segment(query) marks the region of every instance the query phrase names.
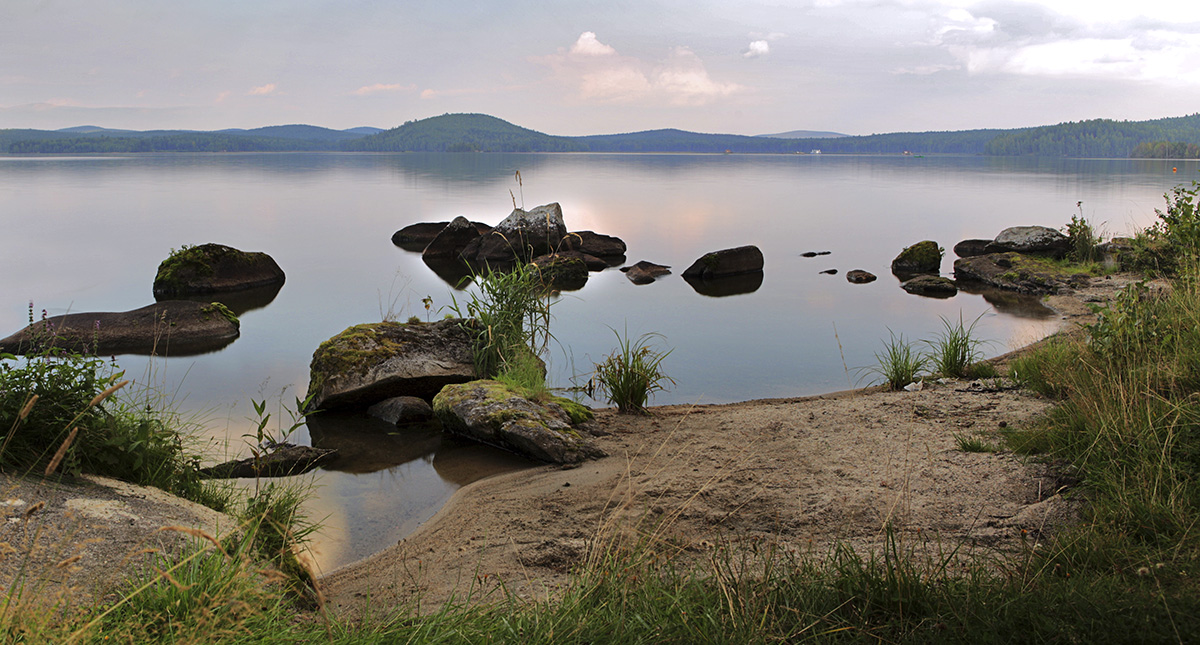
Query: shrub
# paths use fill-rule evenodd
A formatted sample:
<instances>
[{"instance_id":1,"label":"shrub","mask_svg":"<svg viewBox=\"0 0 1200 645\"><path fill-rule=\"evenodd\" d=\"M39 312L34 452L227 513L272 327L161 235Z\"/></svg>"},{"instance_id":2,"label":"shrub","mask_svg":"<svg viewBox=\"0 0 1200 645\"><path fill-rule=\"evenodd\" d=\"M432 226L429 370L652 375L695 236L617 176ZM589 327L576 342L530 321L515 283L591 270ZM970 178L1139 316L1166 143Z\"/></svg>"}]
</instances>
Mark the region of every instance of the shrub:
<instances>
[{"instance_id":1,"label":"shrub","mask_svg":"<svg viewBox=\"0 0 1200 645\"><path fill-rule=\"evenodd\" d=\"M1094 262L1097 258L1096 247L1100 240L1093 226L1082 214L1082 202L1078 202L1080 213L1072 216L1071 220L1066 226L1066 233L1070 241L1070 249L1067 257L1074 262L1083 263Z\"/></svg>"},{"instance_id":2,"label":"shrub","mask_svg":"<svg viewBox=\"0 0 1200 645\"><path fill-rule=\"evenodd\" d=\"M627 414L647 414L646 403L654 392L665 390L668 383L674 385L675 381L663 372L662 363L672 351L660 352L650 345L656 339L662 339L661 335L653 333L644 334L636 340L630 340L627 332L623 335L613 330L618 340L618 348L601 363L596 364L593 380L589 385L604 395L609 403L617 405L619 412Z\"/></svg>"}]
</instances>

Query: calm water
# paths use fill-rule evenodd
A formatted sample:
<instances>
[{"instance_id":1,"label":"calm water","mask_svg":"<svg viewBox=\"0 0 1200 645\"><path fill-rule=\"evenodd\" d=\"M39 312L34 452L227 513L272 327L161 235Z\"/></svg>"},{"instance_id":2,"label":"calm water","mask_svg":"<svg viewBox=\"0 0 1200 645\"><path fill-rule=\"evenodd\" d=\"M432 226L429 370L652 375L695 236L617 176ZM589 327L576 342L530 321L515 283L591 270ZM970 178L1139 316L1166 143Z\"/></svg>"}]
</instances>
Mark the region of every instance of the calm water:
<instances>
[{"instance_id":1,"label":"calm water","mask_svg":"<svg viewBox=\"0 0 1200 645\"><path fill-rule=\"evenodd\" d=\"M354 323L378 321L389 312L426 317L421 298L431 296L435 309L450 304L455 291L412 254L390 244L392 232L414 222L466 217L495 225L517 205L560 202L569 228L617 235L629 243L628 261L644 260L672 266L676 274L638 287L614 269L593 275L583 290L564 294L553 306L556 343L549 358L553 383L565 387L613 349L613 329L662 334L672 353L665 364L678 386L654 399L656 403L711 403L822 393L860 385L858 367L868 366L890 332L926 339L941 327L939 317L981 318L979 328L995 354L1047 334L1058 322L1044 310L1016 303L995 307L978 294L935 300L907 295L887 269L901 247L930 238L948 248L963 238L993 236L1004 227L1023 224L1064 225L1082 204L1084 215L1113 234L1148 225L1168 188L1196 176L1196 162L905 157L650 155L489 155L248 154L0 158L0 211L7 241L0 263L0 335L23 327L31 299L39 312L123 311L149 304L155 268L173 247L209 242L270 253L287 273L287 283L273 299L243 314L240 339L217 353L177 358L120 357L121 367L171 394L182 411L202 415L208 434L226 442L230 453L244 452L241 435L251 430L249 399L291 400L307 388L309 360L317 344ZM488 473L520 466L520 460L418 431L391 434L366 420L347 418L312 429L355 455L334 472L318 472L311 514L327 526L318 557L323 569L339 566L393 543L423 521L458 487ZM706 251L756 243L766 257L764 280L752 293L716 298L699 294L676 275ZM858 267L881 277L870 285L849 285L843 274ZM809 250L833 252L817 259L800 257Z\"/></svg>"}]
</instances>

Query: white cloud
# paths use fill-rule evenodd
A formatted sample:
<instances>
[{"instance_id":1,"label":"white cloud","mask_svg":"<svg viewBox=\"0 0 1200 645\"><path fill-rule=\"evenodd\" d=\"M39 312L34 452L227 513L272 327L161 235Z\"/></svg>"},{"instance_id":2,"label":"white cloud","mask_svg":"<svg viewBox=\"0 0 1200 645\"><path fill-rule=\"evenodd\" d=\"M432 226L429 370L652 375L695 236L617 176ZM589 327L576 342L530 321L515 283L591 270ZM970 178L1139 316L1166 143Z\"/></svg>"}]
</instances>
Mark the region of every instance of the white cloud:
<instances>
[{"instance_id":1,"label":"white cloud","mask_svg":"<svg viewBox=\"0 0 1200 645\"><path fill-rule=\"evenodd\" d=\"M559 49L558 53L537 59L551 68L558 80L573 88L575 100L596 103L664 105L702 105L745 90L741 85L716 81L711 78L701 59L687 47L675 47L664 60L649 63L635 57L622 56L613 48L600 42L593 32L584 32L569 50Z\"/></svg>"},{"instance_id":2,"label":"white cloud","mask_svg":"<svg viewBox=\"0 0 1200 645\"><path fill-rule=\"evenodd\" d=\"M743 54L744 57L749 58L755 58L765 56L770 52L768 40L757 40L752 42L748 45L748 49Z\"/></svg>"},{"instance_id":3,"label":"white cloud","mask_svg":"<svg viewBox=\"0 0 1200 645\"><path fill-rule=\"evenodd\" d=\"M273 94L277 91L277 85L273 83L270 83L265 85L252 88L247 94L251 96L267 96Z\"/></svg>"},{"instance_id":4,"label":"white cloud","mask_svg":"<svg viewBox=\"0 0 1200 645\"><path fill-rule=\"evenodd\" d=\"M575 55L590 56L607 56L616 54L616 50L610 46L600 42L594 32L588 31L582 33L570 49L570 53Z\"/></svg>"},{"instance_id":5,"label":"white cloud","mask_svg":"<svg viewBox=\"0 0 1200 645\"><path fill-rule=\"evenodd\" d=\"M360 87L352 93L359 96L365 96L382 92L412 91L417 89L415 85L386 84L380 83L376 83L371 85Z\"/></svg>"}]
</instances>

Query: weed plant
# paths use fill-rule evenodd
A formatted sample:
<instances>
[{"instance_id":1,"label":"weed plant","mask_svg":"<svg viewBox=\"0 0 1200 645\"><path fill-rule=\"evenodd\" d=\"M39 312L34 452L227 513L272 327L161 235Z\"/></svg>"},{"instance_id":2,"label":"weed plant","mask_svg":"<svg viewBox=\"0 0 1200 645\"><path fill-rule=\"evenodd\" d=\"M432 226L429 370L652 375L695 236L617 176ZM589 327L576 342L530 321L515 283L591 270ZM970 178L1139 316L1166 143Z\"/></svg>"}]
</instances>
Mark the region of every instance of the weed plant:
<instances>
[{"instance_id":1,"label":"weed plant","mask_svg":"<svg viewBox=\"0 0 1200 645\"><path fill-rule=\"evenodd\" d=\"M1166 209L1155 209L1158 221L1152 226L1135 236L1133 244L1134 248L1127 261L1123 261L1127 268L1172 276L1186 273L1187 265L1200 257L1200 210L1196 201L1200 193L1200 181L1193 181L1191 187L1177 186L1165 195Z\"/></svg>"},{"instance_id":2,"label":"weed plant","mask_svg":"<svg viewBox=\"0 0 1200 645\"><path fill-rule=\"evenodd\" d=\"M544 353L552 337L550 331L550 297L535 271L519 263L510 271L489 270L472 278L479 288L470 292L466 301L461 303L454 297L449 307L457 316L477 321L478 326L472 329L475 338L473 351L476 373L483 378L491 378L508 368L523 369L518 363L531 353L536 358Z\"/></svg>"},{"instance_id":3,"label":"weed plant","mask_svg":"<svg viewBox=\"0 0 1200 645\"><path fill-rule=\"evenodd\" d=\"M933 340L922 341L930 347L929 363L935 371L947 377L959 378L971 375L971 367L983 356L980 347L985 343L976 337L975 329L982 315L973 320L970 325L965 325L961 313L956 323L942 317L943 330L935 335Z\"/></svg>"},{"instance_id":4,"label":"weed plant","mask_svg":"<svg viewBox=\"0 0 1200 645\"><path fill-rule=\"evenodd\" d=\"M1094 263L1097 259L1096 247L1100 242L1100 237L1094 227L1083 215L1082 202L1078 202L1079 215L1072 215L1071 221L1065 227L1070 246L1067 256L1070 260L1076 263Z\"/></svg>"},{"instance_id":5,"label":"weed plant","mask_svg":"<svg viewBox=\"0 0 1200 645\"><path fill-rule=\"evenodd\" d=\"M668 384L674 385L675 381L664 372L662 364L673 350L659 351L652 346L655 341L663 338L660 334L652 333L644 334L636 339L630 339L627 331L623 334L613 331L617 338L618 347L602 363L596 364L594 369L593 386L609 403L617 405L619 412L626 414L648 414L646 406L651 396L656 392L665 390Z\"/></svg>"},{"instance_id":6,"label":"weed plant","mask_svg":"<svg viewBox=\"0 0 1200 645\"><path fill-rule=\"evenodd\" d=\"M897 335L889 329L890 339L885 345L883 352L875 352L876 366L863 369L866 374L880 377L890 390L899 390L916 381L926 372L930 359L918 350L915 344L905 340L903 334Z\"/></svg>"}]
</instances>

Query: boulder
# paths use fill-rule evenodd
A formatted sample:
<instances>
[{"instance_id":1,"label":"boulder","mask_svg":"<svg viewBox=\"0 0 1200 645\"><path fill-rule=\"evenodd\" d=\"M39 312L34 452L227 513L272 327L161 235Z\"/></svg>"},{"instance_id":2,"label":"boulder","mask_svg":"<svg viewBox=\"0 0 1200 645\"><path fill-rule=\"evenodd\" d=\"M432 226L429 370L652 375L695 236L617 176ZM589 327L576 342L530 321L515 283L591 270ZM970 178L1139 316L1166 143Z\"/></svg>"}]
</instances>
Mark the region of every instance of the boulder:
<instances>
[{"instance_id":1,"label":"boulder","mask_svg":"<svg viewBox=\"0 0 1200 645\"><path fill-rule=\"evenodd\" d=\"M436 415L446 431L542 461L564 464L571 464L605 456L604 452L572 426L590 418L590 409L557 396L544 403L533 402L514 392L499 382L484 380L444 388L434 399L433 406Z\"/></svg>"},{"instance_id":2,"label":"boulder","mask_svg":"<svg viewBox=\"0 0 1200 645\"><path fill-rule=\"evenodd\" d=\"M864 270L856 269L847 272L846 277L847 281L854 284L866 284L874 281L878 278L873 274Z\"/></svg>"},{"instance_id":3,"label":"boulder","mask_svg":"<svg viewBox=\"0 0 1200 645\"><path fill-rule=\"evenodd\" d=\"M1013 252L991 254L957 259L954 264L954 271L957 282L975 282L1006 290L1038 295L1055 294L1069 288L1085 286L1090 279L1085 275L1071 272L1046 260Z\"/></svg>"},{"instance_id":4,"label":"boulder","mask_svg":"<svg viewBox=\"0 0 1200 645\"><path fill-rule=\"evenodd\" d=\"M422 222L409 225L395 232L391 238L393 244L407 250L421 252L450 222Z\"/></svg>"},{"instance_id":5,"label":"boulder","mask_svg":"<svg viewBox=\"0 0 1200 645\"><path fill-rule=\"evenodd\" d=\"M466 217L459 216L447 225L427 244L422 252L422 258L429 260L456 260L462 257L466 248L480 237L478 230Z\"/></svg>"},{"instance_id":6,"label":"boulder","mask_svg":"<svg viewBox=\"0 0 1200 645\"><path fill-rule=\"evenodd\" d=\"M626 242L616 237L599 234L589 231L570 232L564 240L564 245L567 250L576 251L600 258L607 258L624 257L627 249Z\"/></svg>"},{"instance_id":7,"label":"boulder","mask_svg":"<svg viewBox=\"0 0 1200 645\"><path fill-rule=\"evenodd\" d=\"M619 270L625 273L627 278L632 282L639 285L652 283L657 277L670 274L669 266L655 264L643 260L635 264L623 267Z\"/></svg>"},{"instance_id":8,"label":"boulder","mask_svg":"<svg viewBox=\"0 0 1200 645\"><path fill-rule=\"evenodd\" d=\"M698 259L681 274L686 278L691 277L705 279L712 279L763 271L764 259L761 251L757 246L749 245L707 253Z\"/></svg>"},{"instance_id":9,"label":"boulder","mask_svg":"<svg viewBox=\"0 0 1200 645\"><path fill-rule=\"evenodd\" d=\"M925 240L903 249L897 257L892 261L891 268L892 273L900 275L910 274L931 273L939 273L944 251L935 241Z\"/></svg>"},{"instance_id":10,"label":"boulder","mask_svg":"<svg viewBox=\"0 0 1200 645\"><path fill-rule=\"evenodd\" d=\"M992 240L978 239L967 239L959 242L953 248L953 252L959 257L971 257L985 254L987 246L993 242Z\"/></svg>"},{"instance_id":11,"label":"boulder","mask_svg":"<svg viewBox=\"0 0 1200 645\"><path fill-rule=\"evenodd\" d=\"M1056 229L1040 226L1021 226L1004 229L985 249L985 253L997 253L1014 252L1032 255L1041 255L1059 258L1065 257L1071 247L1070 238Z\"/></svg>"},{"instance_id":12,"label":"boulder","mask_svg":"<svg viewBox=\"0 0 1200 645\"><path fill-rule=\"evenodd\" d=\"M400 396L386 399L368 407L367 414L393 425L403 425L430 421L434 417L432 408L428 402L421 398L409 396Z\"/></svg>"},{"instance_id":13,"label":"boulder","mask_svg":"<svg viewBox=\"0 0 1200 645\"><path fill-rule=\"evenodd\" d=\"M80 352L94 351L99 354L151 354L177 356L210 352L229 344L238 337L240 332L238 319L223 304L168 300L127 312L89 312L50 317L36 322L0 341L0 351L16 354L34 354L52 346Z\"/></svg>"},{"instance_id":14,"label":"boulder","mask_svg":"<svg viewBox=\"0 0 1200 645\"><path fill-rule=\"evenodd\" d=\"M472 350L473 335L469 329L473 322L457 319L448 319L430 323L412 322L385 322L353 326L322 343L314 353L310 366L310 382L307 394L311 399L309 410L345 407L364 407L395 396L415 396L429 401L444 385L467 382L476 378Z\"/></svg>"},{"instance_id":15,"label":"boulder","mask_svg":"<svg viewBox=\"0 0 1200 645\"><path fill-rule=\"evenodd\" d=\"M588 268L582 258L577 255L557 254L550 254L537 257L531 261L530 266L537 274L543 285L551 289L567 291L572 291L580 289L585 285L588 279Z\"/></svg>"},{"instance_id":16,"label":"boulder","mask_svg":"<svg viewBox=\"0 0 1200 645\"><path fill-rule=\"evenodd\" d=\"M901 284L901 288L912 294L940 298L947 298L956 295L958 291L957 287L953 281L942 276L922 275L911 279Z\"/></svg>"},{"instance_id":17,"label":"boulder","mask_svg":"<svg viewBox=\"0 0 1200 645\"><path fill-rule=\"evenodd\" d=\"M237 478L282 477L304 474L337 458L338 450L295 445L288 443L274 444L264 455L226 462L215 466L199 469L200 476L207 478Z\"/></svg>"},{"instance_id":18,"label":"boulder","mask_svg":"<svg viewBox=\"0 0 1200 645\"><path fill-rule=\"evenodd\" d=\"M273 259L264 252L245 252L223 245L210 243L197 246L185 246L160 263L153 285L153 295L158 300L170 299L186 295L243 290L274 285L282 285L286 279L284 273Z\"/></svg>"},{"instance_id":19,"label":"boulder","mask_svg":"<svg viewBox=\"0 0 1200 645\"><path fill-rule=\"evenodd\" d=\"M526 261L538 256L552 253L559 248L567 234L560 205L556 202L527 211L516 209L493 229L491 233L482 237L474 254L468 254L466 259L480 264L501 262Z\"/></svg>"}]
</instances>

